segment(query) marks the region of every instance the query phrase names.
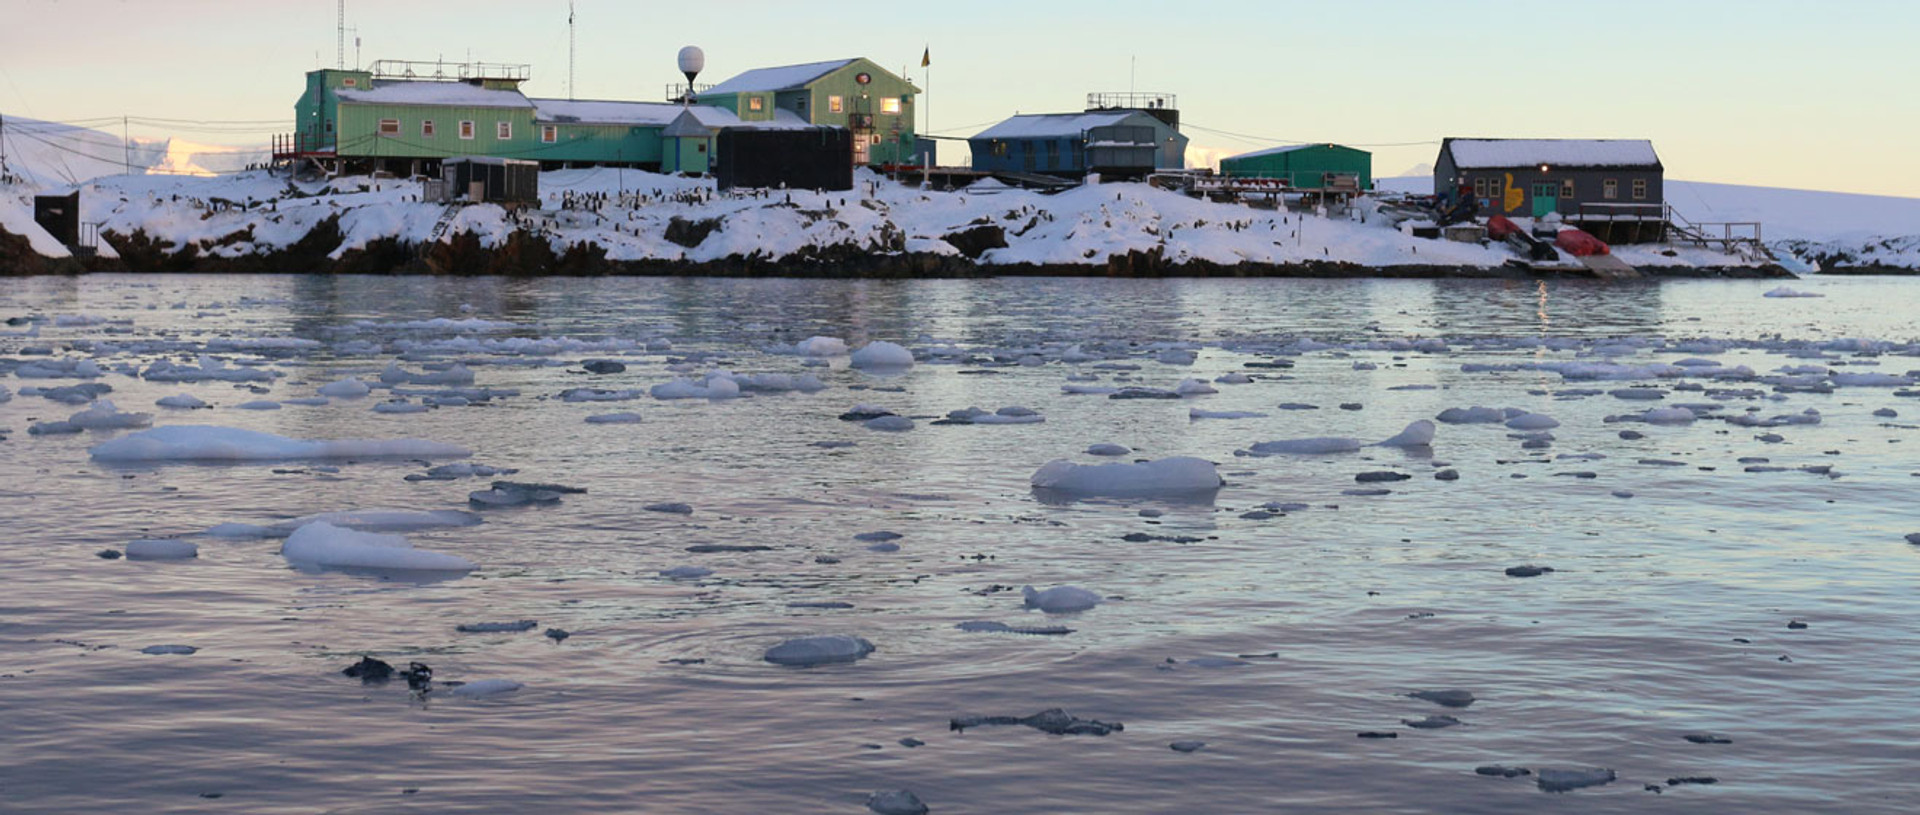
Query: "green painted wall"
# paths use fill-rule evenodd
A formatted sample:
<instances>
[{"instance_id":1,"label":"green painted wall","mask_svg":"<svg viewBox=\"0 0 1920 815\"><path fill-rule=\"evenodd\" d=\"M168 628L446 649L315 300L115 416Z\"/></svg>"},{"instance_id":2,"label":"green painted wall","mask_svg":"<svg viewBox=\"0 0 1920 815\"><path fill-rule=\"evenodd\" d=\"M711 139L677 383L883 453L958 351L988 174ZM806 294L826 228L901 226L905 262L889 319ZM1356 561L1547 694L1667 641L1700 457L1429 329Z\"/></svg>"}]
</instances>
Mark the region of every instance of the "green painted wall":
<instances>
[{"instance_id":1,"label":"green painted wall","mask_svg":"<svg viewBox=\"0 0 1920 815\"><path fill-rule=\"evenodd\" d=\"M791 111L812 124L849 127L855 115L871 115L872 135L880 137L878 144L869 139L867 164L909 163L914 161L916 88L908 81L862 58L815 80L799 91L720 94L698 97L698 103L722 108L732 112L744 121L771 121L777 108ZM898 100L897 112L887 112L887 99ZM761 111L752 111L752 98L761 98ZM869 83L863 86L856 81L862 72L868 75ZM833 97L841 98L841 110L833 110Z\"/></svg>"},{"instance_id":2,"label":"green painted wall","mask_svg":"<svg viewBox=\"0 0 1920 815\"><path fill-rule=\"evenodd\" d=\"M1221 161L1221 172L1229 177L1286 179L1295 188L1316 189L1322 186L1324 172L1358 174L1362 189L1372 190L1371 153L1353 148L1330 144L1309 146L1295 150L1250 157L1227 158Z\"/></svg>"},{"instance_id":3,"label":"green painted wall","mask_svg":"<svg viewBox=\"0 0 1920 815\"><path fill-rule=\"evenodd\" d=\"M710 160L713 148L712 139L705 138L677 137L664 139L662 165L662 172L680 172L697 174L709 172Z\"/></svg>"},{"instance_id":4,"label":"green painted wall","mask_svg":"<svg viewBox=\"0 0 1920 815\"><path fill-rule=\"evenodd\" d=\"M538 145L531 107L520 109L479 108L370 104L349 102L339 105L339 155L346 157L405 158L436 158L472 155L531 159ZM379 120L391 118L400 120L400 133L384 137L378 133ZM459 121L475 121L474 139L459 138ZM503 121L511 125L510 139L497 139L497 123ZM432 136L423 135L422 122L432 120L436 129Z\"/></svg>"},{"instance_id":5,"label":"green painted wall","mask_svg":"<svg viewBox=\"0 0 1920 815\"><path fill-rule=\"evenodd\" d=\"M657 164L663 160L662 126L607 125L583 123L543 123L535 122L534 141L527 154L507 157L544 161L595 162ZM548 124L556 127L555 140L552 144L543 141L540 129Z\"/></svg>"},{"instance_id":6,"label":"green painted wall","mask_svg":"<svg viewBox=\"0 0 1920 815\"><path fill-rule=\"evenodd\" d=\"M360 89L370 88L373 81L369 72L329 69L310 71L306 76L306 88L296 104L296 133L303 149L309 150L330 148L336 143L335 130L338 125L338 99L336 91L350 86Z\"/></svg>"}]
</instances>

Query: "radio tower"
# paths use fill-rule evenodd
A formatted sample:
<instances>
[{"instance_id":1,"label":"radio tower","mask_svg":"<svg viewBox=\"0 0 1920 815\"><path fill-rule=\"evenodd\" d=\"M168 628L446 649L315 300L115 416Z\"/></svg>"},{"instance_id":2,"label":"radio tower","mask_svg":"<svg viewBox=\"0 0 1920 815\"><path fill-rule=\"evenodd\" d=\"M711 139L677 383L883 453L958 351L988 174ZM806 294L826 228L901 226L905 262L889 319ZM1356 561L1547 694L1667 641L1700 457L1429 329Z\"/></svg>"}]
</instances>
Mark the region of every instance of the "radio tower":
<instances>
[{"instance_id":1,"label":"radio tower","mask_svg":"<svg viewBox=\"0 0 1920 815\"><path fill-rule=\"evenodd\" d=\"M573 0L569 0L569 72L568 89L570 102L576 98L575 71L575 21Z\"/></svg>"},{"instance_id":2,"label":"radio tower","mask_svg":"<svg viewBox=\"0 0 1920 815\"><path fill-rule=\"evenodd\" d=\"M336 68L344 69L344 40L346 27L344 21L345 0L337 0L337 33Z\"/></svg>"}]
</instances>

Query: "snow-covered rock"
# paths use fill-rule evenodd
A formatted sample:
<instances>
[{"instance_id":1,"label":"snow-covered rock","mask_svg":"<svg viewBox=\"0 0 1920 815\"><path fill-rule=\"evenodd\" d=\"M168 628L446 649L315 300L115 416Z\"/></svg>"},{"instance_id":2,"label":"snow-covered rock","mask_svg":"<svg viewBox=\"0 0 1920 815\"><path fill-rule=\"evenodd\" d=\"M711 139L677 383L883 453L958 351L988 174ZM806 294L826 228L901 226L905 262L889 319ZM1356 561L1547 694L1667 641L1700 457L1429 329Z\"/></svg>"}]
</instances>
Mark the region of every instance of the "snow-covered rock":
<instances>
[{"instance_id":1,"label":"snow-covered rock","mask_svg":"<svg viewBox=\"0 0 1920 815\"><path fill-rule=\"evenodd\" d=\"M1031 486L1038 489L1085 495L1137 497L1199 493L1217 490L1224 482L1213 463L1203 459L1191 457L1174 457L1146 462L1081 465L1060 458L1043 464L1030 479Z\"/></svg>"}]
</instances>

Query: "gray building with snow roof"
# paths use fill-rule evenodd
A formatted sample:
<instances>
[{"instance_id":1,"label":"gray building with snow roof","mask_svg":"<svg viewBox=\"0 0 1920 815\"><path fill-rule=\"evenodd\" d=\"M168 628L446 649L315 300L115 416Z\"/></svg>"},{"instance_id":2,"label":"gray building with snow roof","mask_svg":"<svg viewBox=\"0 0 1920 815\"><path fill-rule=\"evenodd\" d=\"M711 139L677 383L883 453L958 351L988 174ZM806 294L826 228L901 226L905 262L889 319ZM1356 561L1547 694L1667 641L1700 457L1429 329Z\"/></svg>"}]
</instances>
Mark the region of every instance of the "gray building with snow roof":
<instances>
[{"instance_id":1,"label":"gray building with snow roof","mask_svg":"<svg viewBox=\"0 0 1920 815\"><path fill-rule=\"evenodd\" d=\"M1664 225L1664 168L1649 140L1523 139L1446 138L1434 164L1434 192L1451 200L1466 192L1481 200L1483 212L1519 217L1539 217L1555 212L1571 221L1610 219L1655 220Z\"/></svg>"},{"instance_id":2,"label":"gray building with snow roof","mask_svg":"<svg viewBox=\"0 0 1920 815\"><path fill-rule=\"evenodd\" d=\"M1116 177L1141 177L1158 170L1183 168L1188 139L1162 119L1140 110L1098 110L1081 113L1016 115L969 138L973 170L988 172L1016 172L1079 178L1092 173Z\"/></svg>"}]
</instances>

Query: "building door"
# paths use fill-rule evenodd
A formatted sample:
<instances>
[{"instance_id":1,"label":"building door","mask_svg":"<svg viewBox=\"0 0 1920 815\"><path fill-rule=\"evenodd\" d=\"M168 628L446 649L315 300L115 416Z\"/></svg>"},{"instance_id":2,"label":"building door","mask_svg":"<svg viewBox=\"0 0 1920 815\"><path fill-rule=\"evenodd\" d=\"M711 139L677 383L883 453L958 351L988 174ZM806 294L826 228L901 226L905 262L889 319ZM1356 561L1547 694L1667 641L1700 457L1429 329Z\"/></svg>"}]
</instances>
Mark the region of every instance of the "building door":
<instances>
[{"instance_id":1,"label":"building door","mask_svg":"<svg viewBox=\"0 0 1920 815\"><path fill-rule=\"evenodd\" d=\"M1558 195L1561 185L1557 182L1548 182L1532 184L1532 216L1538 218L1557 211Z\"/></svg>"},{"instance_id":2,"label":"building door","mask_svg":"<svg viewBox=\"0 0 1920 815\"><path fill-rule=\"evenodd\" d=\"M853 137L853 163L856 167L868 165L870 156L870 138L862 132L856 132Z\"/></svg>"}]
</instances>

